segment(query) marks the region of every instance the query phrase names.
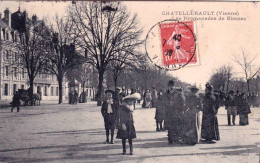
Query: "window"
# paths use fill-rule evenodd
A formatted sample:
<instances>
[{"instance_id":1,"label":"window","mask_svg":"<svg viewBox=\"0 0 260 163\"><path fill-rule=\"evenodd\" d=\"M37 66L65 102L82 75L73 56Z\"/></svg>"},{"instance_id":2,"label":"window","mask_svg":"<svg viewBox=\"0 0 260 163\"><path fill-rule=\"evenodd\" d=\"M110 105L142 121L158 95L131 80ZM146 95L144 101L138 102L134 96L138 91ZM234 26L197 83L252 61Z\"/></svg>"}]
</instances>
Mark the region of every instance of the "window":
<instances>
[{"instance_id":1,"label":"window","mask_svg":"<svg viewBox=\"0 0 260 163\"><path fill-rule=\"evenodd\" d=\"M53 94L54 92L53 93L54 90L52 85L51 90L51 96L55 95Z\"/></svg>"},{"instance_id":2,"label":"window","mask_svg":"<svg viewBox=\"0 0 260 163\"><path fill-rule=\"evenodd\" d=\"M59 92L58 94L59 90L57 86L56 88L56 96L60 95L59 94Z\"/></svg>"},{"instance_id":3,"label":"window","mask_svg":"<svg viewBox=\"0 0 260 163\"><path fill-rule=\"evenodd\" d=\"M86 89L86 96L88 96L88 89Z\"/></svg>"},{"instance_id":4,"label":"window","mask_svg":"<svg viewBox=\"0 0 260 163\"><path fill-rule=\"evenodd\" d=\"M41 91L41 87L39 86L37 86L37 93L40 93Z\"/></svg>"},{"instance_id":5,"label":"window","mask_svg":"<svg viewBox=\"0 0 260 163\"><path fill-rule=\"evenodd\" d=\"M22 69L22 78L26 77L25 76L25 72L23 67Z\"/></svg>"},{"instance_id":6,"label":"window","mask_svg":"<svg viewBox=\"0 0 260 163\"><path fill-rule=\"evenodd\" d=\"M13 96L15 94L17 86L15 85L17 84L13 84Z\"/></svg>"},{"instance_id":7,"label":"window","mask_svg":"<svg viewBox=\"0 0 260 163\"><path fill-rule=\"evenodd\" d=\"M48 96L47 93L47 86L45 86L44 89L44 95L47 96Z\"/></svg>"},{"instance_id":8,"label":"window","mask_svg":"<svg viewBox=\"0 0 260 163\"><path fill-rule=\"evenodd\" d=\"M8 66L5 66L5 76L9 76L9 73Z\"/></svg>"},{"instance_id":9,"label":"window","mask_svg":"<svg viewBox=\"0 0 260 163\"><path fill-rule=\"evenodd\" d=\"M24 85L21 85L21 89L24 89Z\"/></svg>"},{"instance_id":10,"label":"window","mask_svg":"<svg viewBox=\"0 0 260 163\"><path fill-rule=\"evenodd\" d=\"M7 97L8 93L8 84L5 84L4 91L4 95L6 95Z\"/></svg>"},{"instance_id":11,"label":"window","mask_svg":"<svg viewBox=\"0 0 260 163\"><path fill-rule=\"evenodd\" d=\"M14 67L14 77L17 77L17 67Z\"/></svg>"},{"instance_id":12,"label":"window","mask_svg":"<svg viewBox=\"0 0 260 163\"><path fill-rule=\"evenodd\" d=\"M5 52L5 59L8 60L9 60L9 51L7 49Z\"/></svg>"}]
</instances>

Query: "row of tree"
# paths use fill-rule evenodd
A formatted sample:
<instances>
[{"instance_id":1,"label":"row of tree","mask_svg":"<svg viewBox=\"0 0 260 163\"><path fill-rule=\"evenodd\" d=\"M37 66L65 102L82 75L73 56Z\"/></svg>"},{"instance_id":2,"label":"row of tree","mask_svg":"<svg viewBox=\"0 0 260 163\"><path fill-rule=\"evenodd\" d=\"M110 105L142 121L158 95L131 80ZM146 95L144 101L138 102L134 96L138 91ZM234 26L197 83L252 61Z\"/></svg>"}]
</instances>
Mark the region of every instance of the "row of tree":
<instances>
[{"instance_id":1,"label":"row of tree","mask_svg":"<svg viewBox=\"0 0 260 163\"><path fill-rule=\"evenodd\" d=\"M59 103L62 103L62 85L65 75L68 79L75 78L68 75L73 73L75 70L84 68L83 64L87 63L91 65L98 75L98 89L97 93L98 105L100 105L102 97L104 76L107 70L113 74L113 79L116 87L118 78L124 69L138 70L146 56L137 51L138 47L143 45L143 40L139 39L142 31L137 22L137 16L128 13L126 7L119 2L76 2L68 6L66 14L62 17L57 16L53 19L38 20L35 14L31 19L27 17L27 13L18 11L18 18L21 25L16 25L19 38L18 41L13 43L15 49L18 49L21 62L15 62L16 66L26 67L30 84L30 94L32 101L34 78L40 73L46 73L55 74L58 80L59 86ZM82 71L78 76L82 82L86 80L83 78L88 78L88 72Z\"/></svg>"},{"instance_id":2,"label":"row of tree","mask_svg":"<svg viewBox=\"0 0 260 163\"><path fill-rule=\"evenodd\" d=\"M209 80L209 83L213 85L213 87L217 90L221 90L225 92L232 90L236 91L237 90L241 92L247 92L248 94L257 93L260 91L260 68L259 64L257 60L258 55L253 56L246 53L242 48L242 50L241 54L234 55L232 59L241 69L243 74L242 77L236 77L237 73L240 73L238 72L234 72L232 66L228 65L224 65L216 69L212 74Z\"/></svg>"}]
</instances>

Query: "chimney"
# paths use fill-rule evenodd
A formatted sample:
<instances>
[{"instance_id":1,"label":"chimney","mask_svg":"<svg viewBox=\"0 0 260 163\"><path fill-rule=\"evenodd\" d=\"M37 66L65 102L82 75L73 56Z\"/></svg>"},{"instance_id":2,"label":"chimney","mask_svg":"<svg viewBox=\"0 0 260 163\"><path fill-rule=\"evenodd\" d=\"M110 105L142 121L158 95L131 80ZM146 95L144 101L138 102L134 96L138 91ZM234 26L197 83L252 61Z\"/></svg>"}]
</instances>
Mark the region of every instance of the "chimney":
<instances>
[{"instance_id":1,"label":"chimney","mask_svg":"<svg viewBox=\"0 0 260 163\"><path fill-rule=\"evenodd\" d=\"M7 8L4 12L4 20L6 24L10 27L11 27L11 15L9 9Z\"/></svg>"}]
</instances>

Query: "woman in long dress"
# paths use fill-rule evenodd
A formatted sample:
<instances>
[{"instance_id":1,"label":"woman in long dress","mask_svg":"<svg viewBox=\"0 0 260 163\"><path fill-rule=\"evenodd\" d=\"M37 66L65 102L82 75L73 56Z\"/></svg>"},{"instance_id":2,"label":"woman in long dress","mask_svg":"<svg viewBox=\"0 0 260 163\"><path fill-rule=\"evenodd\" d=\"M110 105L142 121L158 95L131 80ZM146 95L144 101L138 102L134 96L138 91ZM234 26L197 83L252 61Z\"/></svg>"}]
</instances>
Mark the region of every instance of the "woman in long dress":
<instances>
[{"instance_id":1,"label":"woman in long dress","mask_svg":"<svg viewBox=\"0 0 260 163\"><path fill-rule=\"evenodd\" d=\"M119 111L119 122L117 136L118 139L122 139L123 154L126 154L126 139L128 139L130 150L130 155L133 155L133 139L136 138L136 133L134 125L133 115L134 107L133 102L141 98L141 96L139 93L135 93L127 96L123 98L123 101L121 106L120 104Z\"/></svg>"},{"instance_id":2,"label":"woman in long dress","mask_svg":"<svg viewBox=\"0 0 260 163\"><path fill-rule=\"evenodd\" d=\"M184 122L184 142L188 144L192 144L193 145L199 142L201 137L201 133L202 115L202 104L201 100L197 94L197 93L199 90L197 87L193 86L188 88L190 89L190 94L187 95L186 100L186 108Z\"/></svg>"},{"instance_id":3,"label":"woman in long dress","mask_svg":"<svg viewBox=\"0 0 260 163\"><path fill-rule=\"evenodd\" d=\"M160 131L164 130L162 126L162 124L164 120L164 113L165 115L164 110L165 110L163 102L164 102L163 99L163 93L161 89L158 96L158 99L156 103L156 107L155 105L156 109L155 115L156 125L156 131Z\"/></svg>"},{"instance_id":4,"label":"woman in long dress","mask_svg":"<svg viewBox=\"0 0 260 163\"><path fill-rule=\"evenodd\" d=\"M211 85L207 84L206 83L205 97L204 95L203 102L203 110L202 125L201 138L205 140L206 142L211 143L216 143L212 140L220 140L218 125L217 113L218 111L219 105L217 101L215 96L212 93L213 88Z\"/></svg>"},{"instance_id":5,"label":"woman in long dress","mask_svg":"<svg viewBox=\"0 0 260 163\"><path fill-rule=\"evenodd\" d=\"M252 113L251 112L249 103L246 98L246 96L243 92L240 97L240 99L238 103L237 109L239 116L239 125L249 125L248 114Z\"/></svg>"}]
</instances>

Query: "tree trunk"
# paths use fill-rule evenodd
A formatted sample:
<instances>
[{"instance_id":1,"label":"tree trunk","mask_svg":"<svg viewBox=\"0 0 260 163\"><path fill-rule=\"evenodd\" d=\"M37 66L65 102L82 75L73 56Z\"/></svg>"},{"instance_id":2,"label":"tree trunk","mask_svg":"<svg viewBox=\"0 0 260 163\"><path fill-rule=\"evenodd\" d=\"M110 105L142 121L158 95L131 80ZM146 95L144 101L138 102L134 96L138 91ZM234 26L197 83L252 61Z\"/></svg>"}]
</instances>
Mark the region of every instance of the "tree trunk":
<instances>
[{"instance_id":1,"label":"tree trunk","mask_svg":"<svg viewBox=\"0 0 260 163\"><path fill-rule=\"evenodd\" d=\"M247 79L247 82L248 92L250 96L250 81L251 80Z\"/></svg>"},{"instance_id":2,"label":"tree trunk","mask_svg":"<svg viewBox=\"0 0 260 163\"><path fill-rule=\"evenodd\" d=\"M34 104L33 92L33 88L34 78L31 77L29 80L30 84L29 95L31 103L30 105L33 106Z\"/></svg>"},{"instance_id":3,"label":"tree trunk","mask_svg":"<svg viewBox=\"0 0 260 163\"><path fill-rule=\"evenodd\" d=\"M63 94L62 87L63 77L58 77L59 93L59 99L58 104L62 104L62 100Z\"/></svg>"},{"instance_id":4,"label":"tree trunk","mask_svg":"<svg viewBox=\"0 0 260 163\"><path fill-rule=\"evenodd\" d=\"M117 86L118 76L114 75L114 87L116 90Z\"/></svg>"},{"instance_id":5,"label":"tree trunk","mask_svg":"<svg viewBox=\"0 0 260 163\"><path fill-rule=\"evenodd\" d=\"M104 72L104 70L100 70L98 71L99 75L99 78L98 89L96 97L97 97L97 106L101 106L102 102L103 87Z\"/></svg>"},{"instance_id":6,"label":"tree trunk","mask_svg":"<svg viewBox=\"0 0 260 163\"><path fill-rule=\"evenodd\" d=\"M85 81L84 80L82 85L83 87L83 92L85 92Z\"/></svg>"}]
</instances>

